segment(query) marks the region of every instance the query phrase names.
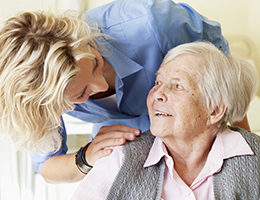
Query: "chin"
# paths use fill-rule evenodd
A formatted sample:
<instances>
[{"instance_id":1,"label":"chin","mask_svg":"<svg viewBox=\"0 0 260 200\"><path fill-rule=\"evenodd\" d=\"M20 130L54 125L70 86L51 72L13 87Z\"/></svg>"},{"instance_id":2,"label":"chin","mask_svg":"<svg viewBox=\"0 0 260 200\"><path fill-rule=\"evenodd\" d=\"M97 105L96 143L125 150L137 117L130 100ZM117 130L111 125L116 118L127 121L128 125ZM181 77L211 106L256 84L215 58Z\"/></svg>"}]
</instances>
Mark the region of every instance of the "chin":
<instances>
[{"instance_id":1,"label":"chin","mask_svg":"<svg viewBox=\"0 0 260 200\"><path fill-rule=\"evenodd\" d=\"M157 134L159 133L163 130L157 127L152 127L151 125L150 130L150 131L152 134L153 135L157 137L161 136L159 135L161 134Z\"/></svg>"}]
</instances>

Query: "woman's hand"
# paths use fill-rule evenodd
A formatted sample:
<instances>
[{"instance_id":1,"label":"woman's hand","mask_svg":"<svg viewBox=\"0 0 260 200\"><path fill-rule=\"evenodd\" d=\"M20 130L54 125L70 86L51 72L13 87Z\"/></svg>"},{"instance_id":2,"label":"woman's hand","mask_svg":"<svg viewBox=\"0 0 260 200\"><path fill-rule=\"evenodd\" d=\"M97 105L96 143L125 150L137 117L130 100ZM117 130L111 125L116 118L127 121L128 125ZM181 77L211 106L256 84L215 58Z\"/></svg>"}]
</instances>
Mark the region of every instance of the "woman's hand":
<instances>
[{"instance_id":1,"label":"woman's hand","mask_svg":"<svg viewBox=\"0 0 260 200\"><path fill-rule=\"evenodd\" d=\"M107 148L107 147L118 146L124 144L126 140L134 140L136 135L137 136L142 132L138 129L136 129L128 126L122 125L114 125L110 126L105 126L101 127L98 133L92 142L88 147L85 154L85 159L88 163L88 164L93 166L96 161L101 158L107 156L111 154L113 150L111 148Z\"/></svg>"}]
</instances>

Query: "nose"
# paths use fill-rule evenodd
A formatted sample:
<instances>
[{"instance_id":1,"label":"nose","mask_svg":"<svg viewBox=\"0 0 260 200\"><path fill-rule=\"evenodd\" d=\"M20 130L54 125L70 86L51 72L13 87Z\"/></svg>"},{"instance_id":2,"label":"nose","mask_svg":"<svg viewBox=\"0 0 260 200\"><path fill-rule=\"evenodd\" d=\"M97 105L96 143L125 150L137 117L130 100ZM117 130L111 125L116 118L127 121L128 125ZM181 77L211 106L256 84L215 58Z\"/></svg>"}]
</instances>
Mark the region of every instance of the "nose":
<instances>
[{"instance_id":1,"label":"nose","mask_svg":"<svg viewBox=\"0 0 260 200\"><path fill-rule=\"evenodd\" d=\"M108 84L103 76L100 78L95 80L94 89L94 90L99 92L103 92L107 91L109 87Z\"/></svg>"},{"instance_id":2,"label":"nose","mask_svg":"<svg viewBox=\"0 0 260 200\"><path fill-rule=\"evenodd\" d=\"M167 100L167 90L166 92L167 88L162 86L161 87L157 89L154 93L155 100L159 102L166 102Z\"/></svg>"}]
</instances>

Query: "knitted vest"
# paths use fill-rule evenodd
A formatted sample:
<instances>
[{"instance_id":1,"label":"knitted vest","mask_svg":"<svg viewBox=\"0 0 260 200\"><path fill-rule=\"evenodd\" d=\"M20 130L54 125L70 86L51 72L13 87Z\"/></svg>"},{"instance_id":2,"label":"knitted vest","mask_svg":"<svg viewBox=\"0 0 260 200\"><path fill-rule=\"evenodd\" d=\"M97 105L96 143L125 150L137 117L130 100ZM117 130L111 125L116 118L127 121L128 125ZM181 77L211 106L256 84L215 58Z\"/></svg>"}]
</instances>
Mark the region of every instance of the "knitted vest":
<instances>
[{"instance_id":1,"label":"knitted vest","mask_svg":"<svg viewBox=\"0 0 260 200\"><path fill-rule=\"evenodd\" d=\"M110 189L107 200L154 200L160 200L161 198L162 189L165 165L163 159L158 163L156 165L144 168L143 166L149 153L149 151L155 138L147 131L137 138L132 142L127 142L124 146L124 150L125 156L124 161ZM260 200L260 180L259 182L260 174L260 137L252 133L243 130L243 129L232 127L232 130L240 132L248 143L255 155L236 156L225 160L224 161L221 171L214 175L214 192L216 200L224 200L222 199L234 200L238 199L245 200Z\"/></svg>"}]
</instances>

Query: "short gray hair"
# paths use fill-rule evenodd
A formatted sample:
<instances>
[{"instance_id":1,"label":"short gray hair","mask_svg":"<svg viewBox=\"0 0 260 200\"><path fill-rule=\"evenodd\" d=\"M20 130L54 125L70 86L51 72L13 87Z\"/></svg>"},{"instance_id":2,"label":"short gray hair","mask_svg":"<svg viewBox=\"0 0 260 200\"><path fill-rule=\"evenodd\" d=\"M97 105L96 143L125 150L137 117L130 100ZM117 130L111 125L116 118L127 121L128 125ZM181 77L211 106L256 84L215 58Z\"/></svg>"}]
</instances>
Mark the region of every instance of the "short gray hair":
<instances>
[{"instance_id":1,"label":"short gray hair","mask_svg":"<svg viewBox=\"0 0 260 200\"><path fill-rule=\"evenodd\" d=\"M203 96L205 105L209 109L216 109L222 102L226 105L227 109L223 117L218 125L221 129L226 127L228 123L232 124L242 120L246 114L250 103L257 91L258 85L258 78L256 69L251 63L244 59L232 57L233 56L228 57L211 43L207 42L194 42L177 46L168 52L163 61L162 65L170 61L179 56L186 55L191 55L199 58L196 62L197 70L198 86Z\"/></svg>"}]
</instances>

